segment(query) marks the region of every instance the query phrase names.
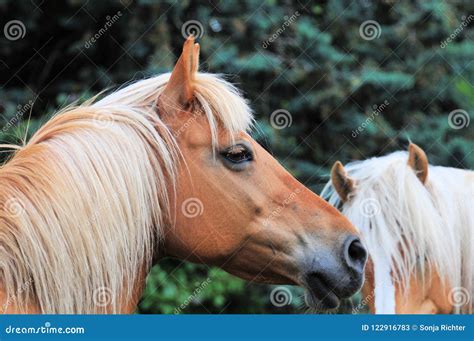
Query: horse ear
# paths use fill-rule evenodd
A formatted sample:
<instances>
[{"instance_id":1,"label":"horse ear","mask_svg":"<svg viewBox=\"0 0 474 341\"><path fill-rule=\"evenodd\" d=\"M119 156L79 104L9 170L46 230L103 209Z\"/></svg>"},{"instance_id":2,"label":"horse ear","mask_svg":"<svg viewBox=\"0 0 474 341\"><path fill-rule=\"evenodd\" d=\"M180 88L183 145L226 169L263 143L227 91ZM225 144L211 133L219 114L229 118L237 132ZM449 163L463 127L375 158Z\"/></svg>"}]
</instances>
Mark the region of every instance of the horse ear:
<instances>
[{"instance_id":1,"label":"horse ear","mask_svg":"<svg viewBox=\"0 0 474 341\"><path fill-rule=\"evenodd\" d=\"M340 161L336 161L332 168L331 173L331 179L332 183L342 202L346 202L348 200L349 194L353 192L355 188L355 183L353 179L349 177L344 167Z\"/></svg>"},{"instance_id":2,"label":"horse ear","mask_svg":"<svg viewBox=\"0 0 474 341\"><path fill-rule=\"evenodd\" d=\"M427 178L428 172L428 160L426 155L424 151L418 146L416 144L410 143L409 148L409 152L408 165L414 170L416 175L423 184L425 183Z\"/></svg>"},{"instance_id":3,"label":"horse ear","mask_svg":"<svg viewBox=\"0 0 474 341\"><path fill-rule=\"evenodd\" d=\"M157 100L157 107L160 112L171 113L187 109L194 97L194 83L199 64L199 44L195 43L194 36L188 37L183 46L183 51L172 72L169 80L164 90Z\"/></svg>"}]
</instances>

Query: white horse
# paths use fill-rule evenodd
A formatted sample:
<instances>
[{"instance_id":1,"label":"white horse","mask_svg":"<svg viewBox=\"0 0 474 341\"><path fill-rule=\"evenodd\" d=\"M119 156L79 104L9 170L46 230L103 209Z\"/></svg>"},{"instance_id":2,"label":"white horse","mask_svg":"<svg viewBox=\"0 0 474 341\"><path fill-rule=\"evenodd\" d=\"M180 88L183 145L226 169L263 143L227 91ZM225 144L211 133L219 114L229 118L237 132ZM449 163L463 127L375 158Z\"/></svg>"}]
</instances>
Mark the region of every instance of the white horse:
<instances>
[{"instance_id":1,"label":"white horse","mask_svg":"<svg viewBox=\"0 0 474 341\"><path fill-rule=\"evenodd\" d=\"M345 168L339 161L334 164L331 175L331 180L325 187L322 194L331 204L339 208L360 231L371 259L366 268L366 282L363 289L364 300L374 313L472 313L473 309L474 201L474 171L429 165L424 150L410 143L409 152L399 151L386 156L348 164Z\"/></svg>"}]
</instances>

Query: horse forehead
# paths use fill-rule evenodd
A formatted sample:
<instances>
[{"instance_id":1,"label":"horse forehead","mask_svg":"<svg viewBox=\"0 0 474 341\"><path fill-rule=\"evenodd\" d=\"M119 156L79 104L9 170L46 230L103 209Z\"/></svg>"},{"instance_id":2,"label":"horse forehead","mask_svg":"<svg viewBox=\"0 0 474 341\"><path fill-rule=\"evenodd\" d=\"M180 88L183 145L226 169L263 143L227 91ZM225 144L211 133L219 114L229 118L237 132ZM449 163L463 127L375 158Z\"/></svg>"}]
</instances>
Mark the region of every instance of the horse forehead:
<instances>
[{"instance_id":1,"label":"horse forehead","mask_svg":"<svg viewBox=\"0 0 474 341\"><path fill-rule=\"evenodd\" d=\"M212 143L211 129L207 120L194 120L196 121L181 124L175 131L175 136L180 140L184 141L186 145L191 148L195 147L210 146ZM248 133L242 131L232 132L218 124L217 133L218 142L224 144L229 143L233 140L238 140L242 139L249 140L253 140Z\"/></svg>"}]
</instances>

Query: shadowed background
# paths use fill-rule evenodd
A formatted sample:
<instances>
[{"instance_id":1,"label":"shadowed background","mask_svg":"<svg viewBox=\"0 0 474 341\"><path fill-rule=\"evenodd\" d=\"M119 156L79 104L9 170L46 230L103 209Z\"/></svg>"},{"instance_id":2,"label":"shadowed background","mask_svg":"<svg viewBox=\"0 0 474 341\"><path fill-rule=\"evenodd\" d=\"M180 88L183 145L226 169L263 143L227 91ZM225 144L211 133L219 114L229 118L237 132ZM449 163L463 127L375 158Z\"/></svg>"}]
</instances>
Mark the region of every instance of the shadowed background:
<instances>
[{"instance_id":1,"label":"shadowed background","mask_svg":"<svg viewBox=\"0 0 474 341\"><path fill-rule=\"evenodd\" d=\"M191 33L201 37L201 70L223 74L244 91L258 119L255 137L304 183L318 193L328 178L329 169L336 160L345 162L383 155L406 147L410 140L422 147L433 164L473 169L474 165L474 130L471 121L474 115L474 46L473 41L474 1L306 1L131 1L5 1L0 1L1 24L0 41L0 143L20 143L29 136L59 108L90 97L104 89L113 89L127 82L170 71L180 53L184 37ZM218 269L168 259L154 267L138 310L142 313L299 313L305 311L300 291L296 288L259 285L242 281ZM366 311L366 305L357 295L338 312L356 313ZM1 153L3 161L9 154Z\"/></svg>"}]
</instances>

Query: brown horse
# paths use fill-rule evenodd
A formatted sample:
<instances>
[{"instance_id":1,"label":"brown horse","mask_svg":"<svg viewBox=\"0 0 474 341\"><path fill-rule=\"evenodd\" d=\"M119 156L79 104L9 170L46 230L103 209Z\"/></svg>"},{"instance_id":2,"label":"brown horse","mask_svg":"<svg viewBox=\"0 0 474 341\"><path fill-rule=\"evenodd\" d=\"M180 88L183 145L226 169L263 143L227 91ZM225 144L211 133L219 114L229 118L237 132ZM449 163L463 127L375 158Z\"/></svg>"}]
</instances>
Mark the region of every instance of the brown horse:
<instances>
[{"instance_id":1,"label":"brown horse","mask_svg":"<svg viewBox=\"0 0 474 341\"><path fill-rule=\"evenodd\" d=\"M397 152L386 156L349 164L345 167L338 161L333 167L330 182L322 193L334 205L342 208L342 212L359 228L370 257L366 270L366 279L363 291L364 301L374 313L425 314L458 312L473 313L473 260L474 212L471 207L474 194L474 175L472 171L429 165L425 152L418 146L410 143L409 152Z\"/></svg>"},{"instance_id":2,"label":"brown horse","mask_svg":"<svg viewBox=\"0 0 474 341\"><path fill-rule=\"evenodd\" d=\"M352 224L335 209L296 180L247 133L253 122L251 113L245 101L233 86L216 76L197 72L199 47L191 36L184 45L183 51L172 73L140 81L124 88L100 100L62 111L43 126L25 146L16 147L16 153L0 170L0 305L6 313L130 313L134 311L150 267L165 256L218 266L239 277L256 282L300 285L306 289L308 304L321 308L337 308L340 299L353 295L362 285L366 253Z\"/></svg>"}]
</instances>

